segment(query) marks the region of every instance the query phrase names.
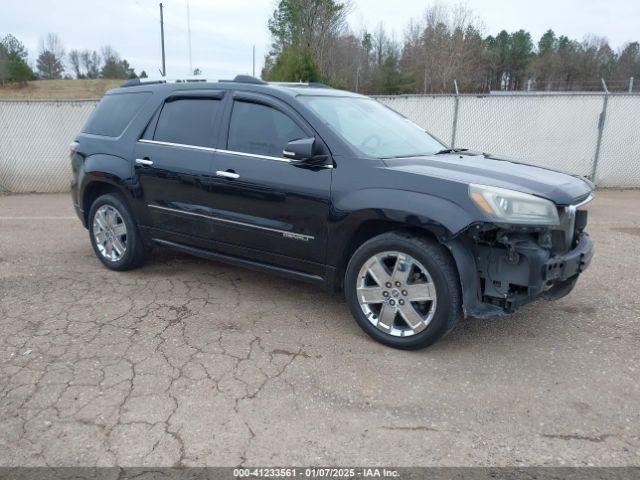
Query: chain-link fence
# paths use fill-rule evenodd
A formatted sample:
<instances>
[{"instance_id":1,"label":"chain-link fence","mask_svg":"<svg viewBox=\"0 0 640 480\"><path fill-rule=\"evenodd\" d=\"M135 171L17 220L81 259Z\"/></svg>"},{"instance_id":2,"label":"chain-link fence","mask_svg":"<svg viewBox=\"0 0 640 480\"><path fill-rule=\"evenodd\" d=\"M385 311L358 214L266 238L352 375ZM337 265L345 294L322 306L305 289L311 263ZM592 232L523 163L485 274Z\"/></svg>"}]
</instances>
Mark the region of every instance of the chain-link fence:
<instances>
[{"instance_id":1,"label":"chain-link fence","mask_svg":"<svg viewBox=\"0 0 640 480\"><path fill-rule=\"evenodd\" d=\"M379 101L398 111L447 143L459 147L464 147L591 178L601 187L640 187L640 95L630 94L575 93L565 94L442 95L430 96L421 95L377 97Z\"/></svg>"},{"instance_id":2,"label":"chain-link fence","mask_svg":"<svg viewBox=\"0 0 640 480\"><path fill-rule=\"evenodd\" d=\"M640 187L640 94L581 94L532 94L404 96L376 97L382 102L403 114L448 144L478 150L591 178L600 186L615 187ZM95 105L95 101L38 102L0 101L0 190L12 192L56 192L69 190L70 168L67 154L69 145L81 128Z\"/></svg>"},{"instance_id":3,"label":"chain-link fence","mask_svg":"<svg viewBox=\"0 0 640 480\"><path fill-rule=\"evenodd\" d=\"M93 101L61 101L57 102L29 101L0 101L0 191L17 192L60 192L69 190L71 173L68 155L70 144L78 133L97 102Z\"/></svg>"}]
</instances>

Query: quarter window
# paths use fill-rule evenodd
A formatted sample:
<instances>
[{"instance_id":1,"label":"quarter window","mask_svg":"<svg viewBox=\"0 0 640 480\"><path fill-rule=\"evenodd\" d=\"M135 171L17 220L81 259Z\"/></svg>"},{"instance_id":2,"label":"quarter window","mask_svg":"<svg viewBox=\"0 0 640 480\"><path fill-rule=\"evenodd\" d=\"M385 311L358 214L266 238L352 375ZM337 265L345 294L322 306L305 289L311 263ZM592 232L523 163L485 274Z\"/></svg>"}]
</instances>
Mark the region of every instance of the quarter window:
<instances>
[{"instance_id":1,"label":"quarter window","mask_svg":"<svg viewBox=\"0 0 640 480\"><path fill-rule=\"evenodd\" d=\"M192 98L188 99L179 99L166 102L163 107L155 131L154 140L194 146L212 147L214 143L214 131L213 124L220 107L220 100L216 99Z\"/></svg>"},{"instance_id":2,"label":"quarter window","mask_svg":"<svg viewBox=\"0 0 640 480\"><path fill-rule=\"evenodd\" d=\"M228 149L235 151L275 157L282 157L282 151L289 141L306 137L304 131L293 122L288 116L273 108L260 104L236 101L233 108L228 135Z\"/></svg>"},{"instance_id":3,"label":"quarter window","mask_svg":"<svg viewBox=\"0 0 640 480\"><path fill-rule=\"evenodd\" d=\"M112 137L116 137L120 136L133 117L150 97L150 94L145 92L135 93L113 94L104 96L92 113L85 126L82 132L98 135Z\"/></svg>"}]
</instances>

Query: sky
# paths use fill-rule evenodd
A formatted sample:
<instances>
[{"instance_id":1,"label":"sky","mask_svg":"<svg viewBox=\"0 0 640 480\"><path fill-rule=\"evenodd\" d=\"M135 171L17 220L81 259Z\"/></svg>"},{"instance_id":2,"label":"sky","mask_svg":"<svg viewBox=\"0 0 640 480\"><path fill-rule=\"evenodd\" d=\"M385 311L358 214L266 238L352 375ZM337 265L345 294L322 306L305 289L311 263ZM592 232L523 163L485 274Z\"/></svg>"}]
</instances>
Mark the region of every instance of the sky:
<instances>
[{"instance_id":1,"label":"sky","mask_svg":"<svg viewBox=\"0 0 640 480\"><path fill-rule=\"evenodd\" d=\"M101 45L110 44L139 72L144 69L151 77L158 77L161 60L158 0L0 0L0 36L11 32L29 48L31 64L35 64L40 38L47 32L57 33L67 49L99 49ZM640 40L640 0L538 0L534 1L502 0L465 0L465 4L481 19L485 34L494 34L501 30L514 31L521 28L531 32L535 42L548 29L581 41L587 34L605 36L616 51L628 41ZM231 78L237 74L252 74L252 48L256 47L256 75L260 74L264 57L270 46L267 20L275 8L276 0L188 0L191 20L192 67L200 69L208 79ZM356 31L366 28L372 29L382 20L400 41L409 19L421 17L427 7L435 3L440 5L459 4L459 0L430 2L423 0L352 0L349 25ZM179 78L189 75L190 70L188 41L187 0L163 0L164 7L167 78Z\"/></svg>"}]
</instances>

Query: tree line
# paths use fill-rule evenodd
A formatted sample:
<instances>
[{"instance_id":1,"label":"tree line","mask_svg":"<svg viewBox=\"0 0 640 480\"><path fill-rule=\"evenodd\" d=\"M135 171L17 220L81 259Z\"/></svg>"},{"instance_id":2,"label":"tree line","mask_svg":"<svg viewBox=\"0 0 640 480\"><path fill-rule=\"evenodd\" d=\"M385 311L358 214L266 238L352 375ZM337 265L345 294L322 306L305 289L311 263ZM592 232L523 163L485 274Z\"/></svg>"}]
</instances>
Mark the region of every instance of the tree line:
<instances>
[{"instance_id":1,"label":"tree line","mask_svg":"<svg viewBox=\"0 0 640 480\"><path fill-rule=\"evenodd\" d=\"M102 47L99 51L86 49L82 50L72 49L67 53L62 41L56 34L49 33L41 39L35 70L28 64L28 52L23 43L10 33L0 38L0 84L13 83L23 85L30 80L71 78L70 71L77 78L100 78L119 79L134 78L138 76L126 59L122 58L114 48L108 45ZM140 78L148 77L145 71L141 71Z\"/></svg>"},{"instance_id":2,"label":"tree line","mask_svg":"<svg viewBox=\"0 0 640 480\"><path fill-rule=\"evenodd\" d=\"M605 38L590 35L580 42L548 30L536 43L529 32L521 29L514 32L501 31L496 35L484 35L482 21L464 5L428 7L421 17L412 19L407 23L402 39L397 41L380 22L373 30L353 31L346 22L352 6L348 0L280 0L268 22L273 43L261 75L267 80L324 82L337 87L367 93L390 94L423 93L451 93L457 87L460 92L487 92L493 90L602 90L601 78L605 80L610 89L626 89L631 76L636 78L636 87L640 82L640 45L637 41L629 42L616 53Z\"/></svg>"}]
</instances>

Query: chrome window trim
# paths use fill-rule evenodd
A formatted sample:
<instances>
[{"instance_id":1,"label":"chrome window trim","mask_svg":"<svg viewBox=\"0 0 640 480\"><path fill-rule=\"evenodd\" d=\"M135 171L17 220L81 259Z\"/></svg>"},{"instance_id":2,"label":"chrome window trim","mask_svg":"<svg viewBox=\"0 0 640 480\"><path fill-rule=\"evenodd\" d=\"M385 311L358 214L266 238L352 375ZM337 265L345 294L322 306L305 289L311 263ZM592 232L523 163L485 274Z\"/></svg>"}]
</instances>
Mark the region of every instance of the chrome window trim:
<instances>
[{"instance_id":1,"label":"chrome window trim","mask_svg":"<svg viewBox=\"0 0 640 480\"><path fill-rule=\"evenodd\" d=\"M236 156L240 156L288 163L292 163L293 161L289 159L264 155L222 149L218 149L211 147L206 147L184 144L161 141L146 139L139 139L138 142L152 144L174 147L191 149L195 150L228 154ZM334 165L323 165L316 168L334 169Z\"/></svg>"},{"instance_id":2,"label":"chrome window trim","mask_svg":"<svg viewBox=\"0 0 640 480\"><path fill-rule=\"evenodd\" d=\"M227 150L225 149L216 149L216 152L228 154L236 156L244 156L261 159L291 163L291 160L284 158L270 156L243 152Z\"/></svg>"},{"instance_id":3,"label":"chrome window trim","mask_svg":"<svg viewBox=\"0 0 640 480\"><path fill-rule=\"evenodd\" d=\"M314 236L301 234L268 227L260 226L253 224L217 217L199 213L191 212L184 210L177 209L156 205L148 204L147 207L178 213L200 217L215 221L249 227L282 234L284 238L289 238L307 241L316 239Z\"/></svg>"},{"instance_id":4,"label":"chrome window trim","mask_svg":"<svg viewBox=\"0 0 640 480\"><path fill-rule=\"evenodd\" d=\"M222 149L218 149L211 147L207 147L184 144L162 141L144 139L140 139L139 142L143 143L160 145L174 147L191 149L216 153L223 153L238 156L245 156L253 158L263 159L291 163L291 160L284 158L270 156Z\"/></svg>"},{"instance_id":5,"label":"chrome window trim","mask_svg":"<svg viewBox=\"0 0 640 480\"><path fill-rule=\"evenodd\" d=\"M139 142L143 143L160 145L174 147L185 148L203 151L214 152L218 151L215 148L184 144L170 142L153 140L145 139L140 139Z\"/></svg>"}]
</instances>

